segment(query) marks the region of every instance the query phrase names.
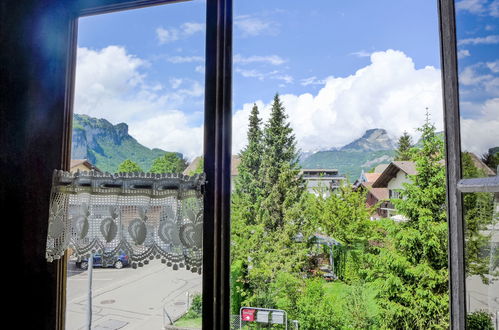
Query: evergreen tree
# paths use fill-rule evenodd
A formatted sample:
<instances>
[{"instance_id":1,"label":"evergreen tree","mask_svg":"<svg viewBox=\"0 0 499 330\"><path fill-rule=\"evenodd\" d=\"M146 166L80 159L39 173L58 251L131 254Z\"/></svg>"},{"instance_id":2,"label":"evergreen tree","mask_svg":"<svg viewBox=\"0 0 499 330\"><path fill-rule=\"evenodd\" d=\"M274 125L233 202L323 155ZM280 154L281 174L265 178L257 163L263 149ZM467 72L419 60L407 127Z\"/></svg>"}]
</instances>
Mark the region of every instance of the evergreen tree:
<instances>
[{"instance_id":1,"label":"evergreen tree","mask_svg":"<svg viewBox=\"0 0 499 330\"><path fill-rule=\"evenodd\" d=\"M398 212L409 219L405 222L385 228L387 235L377 254L372 259L372 268L367 270L368 280L376 283L380 287L379 295L384 317L383 320L387 328L448 329L448 280L447 257L447 234L445 172L443 164L443 141L435 134L435 128L428 119L419 130L422 134L422 146L413 153L417 174L410 176L411 182L405 185L405 189L401 193L401 198L393 201Z\"/></svg>"},{"instance_id":2,"label":"evergreen tree","mask_svg":"<svg viewBox=\"0 0 499 330\"><path fill-rule=\"evenodd\" d=\"M399 139L398 142L398 147L396 151L395 161L407 161L411 160L411 149L413 146L411 137L405 130L403 134Z\"/></svg>"},{"instance_id":3,"label":"evergreen tree","mask_svg":"<svg viewBox=\"0 0 499 330\"><path fill-rule=\"evenodd\" d=\"M494 171L496 172L499 165L499 147L494 147L496 148L490 148L487 153L485 153L482 157L482 161L490 168Z\"/></svg>"},{"instance_id":4,"label":"evergreen tree","mask_svg":"<svg viewBox=\"0 0 499 330\"><path fill-rule=\"evenodd\" d=\"M241 163L238 169L239 174L236 183L236 188L232 200L232 255L233 265L238 265L237 278L232 279L233 286L241 295L234 298L248 305L264 307L277 307L271 285L279 274L286 273L298 276L306 256L306 249L295 241L296 234L303 231L298 204L302 199L304 188L303 182L299 175L298 156L292 130L287 122L284 107L276 94L269 119L262 132L257 107L253 107L248 132L248 145L241 153Z\"/></svg>"},{"instance_id":5,"label":"evergreen tree","mask_svg":"<svg viewBox=\"0 0 499 330\"><path fill-rule=\"evenodd\" d=\"M285 114L285 108L281 102L278 94L276 94L273 102L269 120L264 129L263 134L263 156L259 175L261 179L262 189L261 195L262 199L260 213L260 218L262 222L268 230L276 230L284 225L285 211L300 200L301 196L305 189L304 182L299 174L300 168L298 163L299 157L296 146L295 137Z\"/></svg>"},{"instance_id":6,"label":"evergreen tree","mask_svg":"<svg viewBox=\"0 0 499 330\"><path fill-rule=\"evenodd\" d=\"M150 172L153 173L181 173L187 166L186 161L176 153L172 152L166 152L164 155L155 159L151 167Z\"/></svg>"},{"instance_id":7,"label":"evergreen tree","mask_svg":"<svg viewBox=\"0 0 499 330\"><path fill-rule=\"evenodd\" d=\"M259 117L259 112L258 107L254 103L249 119L249 124L247 136L248 142L247 146L240 152L240 163L238 167L238 175L235 182L235 190L233 196L234 203L240 204L236 207L242 208L245 205L245 217L246 223L254 223L256 208L261 191L261 181L259 175L261 170L262 150L262 137L261 120Z\"/></svg>"},{"instance_id":8,"label":"evergreen tree","mask_svg":"<svg viewBox=\"0 0 499 330\"><path fill-rule=\"evenodd\" d=\"M143 172L143 171L138 164L134 162L129 159L127 159L121 163L118 167L117 172L121 173L130 172Z\"/></svg>"}]
</instances>

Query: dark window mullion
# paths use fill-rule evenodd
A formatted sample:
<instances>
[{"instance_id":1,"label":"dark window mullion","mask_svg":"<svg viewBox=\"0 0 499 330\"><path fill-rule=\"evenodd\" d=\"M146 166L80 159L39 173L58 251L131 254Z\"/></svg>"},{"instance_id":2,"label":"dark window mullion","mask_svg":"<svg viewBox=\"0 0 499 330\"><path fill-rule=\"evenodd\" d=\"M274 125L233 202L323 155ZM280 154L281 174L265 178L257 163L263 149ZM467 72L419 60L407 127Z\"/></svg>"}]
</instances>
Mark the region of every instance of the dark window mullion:
<instances>
[{"instance_id":1,"label":"dark window mullion","mask_svg":"<svg viewBox=\"0 0 499 330\"><path fill-rule=\"evenodd\" d=\"M451 329L466 329L465 280L464 249L464 227L462 211L462 198L461 193L458 189L458 183L461 178L461 156L459 100L456 42L455 15L454 0L439 0L440 37L441 47L441 60L445 134L446 156L447 195L448 237L450 308Z\"/></svg>"},{"instance_id":2,"label":"dark window mullion","mask_svg":"<svg viewBox=\"0 0 499 330\"><path fill-rule=\"evenodd\" d=\"M231 59L232 45L232 0L207 0L206 46L205 140L205 170L207 177L203 240L203 329L229 329L230 290L229 280L230 272L230 183L231 139L231 89L232 63Z\"/></svg>"}]
</instances>

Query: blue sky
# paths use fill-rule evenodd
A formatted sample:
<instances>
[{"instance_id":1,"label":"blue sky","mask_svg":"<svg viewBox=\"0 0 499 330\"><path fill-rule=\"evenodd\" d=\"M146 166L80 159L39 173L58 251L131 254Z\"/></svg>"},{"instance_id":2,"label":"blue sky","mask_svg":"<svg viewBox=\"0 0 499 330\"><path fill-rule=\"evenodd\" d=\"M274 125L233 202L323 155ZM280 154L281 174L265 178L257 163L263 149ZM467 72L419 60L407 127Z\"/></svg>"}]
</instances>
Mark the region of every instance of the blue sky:
<instances>
[{"instance_id":1,"label":"blue sky","mask_svg":"<svg viewBox=\"0 0 499 330\"><path fill-rule=\"evenodd\" d=\"M499 1L481 0L463 0L456 3L457 13L456 20L459 58L458 63L460 90L460 99L462 142L464 149L475 151L476 153L485 152L487 147L499 146Z\"/></svg>"},{"instance_id":2,"label":"blue sky","mask_svg":"<svg viewBox=\"0 0 499 330\"><path fill-rule=\"evenodd\" d=\"M280 93L302 150L314 150L343 145L360 136L367 128L384 127L395 139L405 130L413 134L424 118L425 107L429 107L437 127L442 128L437 1L389 0L355 0L342 2L327 0L302 1L294 0L234 0L234 52L233 76L234 152L244 146L248 113L253 103L257 103L264 119L268 116L271 100L276 92ZM202 143L205 33L205 1L199 0L83 18L79 21L77 75L75 112L105 118L114 123L125 122L129 124L131 134L147 146L183 152L190 158L201 153ZM482 85L489 77L497 46L492 37L488 42L470 41L474 38L497 35L496 1L465 0L458 3L458 18L477 27L476 32L464 27L459 39L471 39L462 43L460 68L465 74L466 88L478 88L473 83L477 74L487 77L477 79ZM473 124L483 116L481 105L495 96L481 91L469 91L463 113ZM473 141L482 151L486 144Z\"/></svg>"}]
</instances>

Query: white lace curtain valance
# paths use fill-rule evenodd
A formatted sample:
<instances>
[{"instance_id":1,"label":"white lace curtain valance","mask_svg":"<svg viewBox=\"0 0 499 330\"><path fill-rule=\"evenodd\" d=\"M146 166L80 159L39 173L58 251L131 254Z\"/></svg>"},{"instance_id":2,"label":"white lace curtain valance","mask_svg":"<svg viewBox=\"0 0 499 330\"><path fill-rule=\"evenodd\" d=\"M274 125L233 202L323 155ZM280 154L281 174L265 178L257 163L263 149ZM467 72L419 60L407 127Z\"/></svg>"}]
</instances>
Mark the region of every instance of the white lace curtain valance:
<instances>
[{"instance_id":1,"label":"white lace curtain valance","mask_svg":"<svg viewBox=\"0 0 499 330\"><path fill-rule=\"evenodd\" d=\"M202 264L203 195L205 180L204 174L190 177L179 174L123 173L116 174L100 173L94 171L73 173L55 170L54 175L50 203L50 208L46 255L48 261L61 258L69 247L79 260L90 257L91 253L101 254L104 262L124 253L129 257L132 267L140 267L157 258L175 270L184 268L201 274Z\"/></svg>"}]
</instances>

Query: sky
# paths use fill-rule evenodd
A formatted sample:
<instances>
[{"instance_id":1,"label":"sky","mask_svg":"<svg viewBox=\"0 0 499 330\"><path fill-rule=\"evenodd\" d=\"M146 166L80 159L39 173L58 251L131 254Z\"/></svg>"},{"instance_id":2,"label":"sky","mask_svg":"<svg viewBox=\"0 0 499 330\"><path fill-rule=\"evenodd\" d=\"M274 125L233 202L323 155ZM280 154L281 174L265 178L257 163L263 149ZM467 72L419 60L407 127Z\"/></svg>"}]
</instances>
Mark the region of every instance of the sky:
<instances>
[{"instance_id":1,"label":"sky","mask_svg":"<svg viewBox=\"0 0 499 330\"><path fill-rule=\"evenodd\" d=\"M245 146L248 116L253 104L257 104L264 120L268 117L275 92L280 94L301 150L310 151L340 147L359 137L369 128L384 128L395 140L405 131L418 138L415 128L423 123L427 107L438 130L442 130L443 124L437 3L431 0L356 0L346 1L316 0L234 0L233 74L233 154ZM79 22L75 101L75 112L109 120L113 124L127 122L131 135L147 147L182 152L189 160L202 153L204 92L205 0L185 2L82 18ZM498 74L499 35L498 22L499 0L463 0L457 2L463 148L480 153L492 146L499 145ZM482 126L489 128L486 135Z\"/></svg>"}]
</instances>

